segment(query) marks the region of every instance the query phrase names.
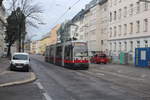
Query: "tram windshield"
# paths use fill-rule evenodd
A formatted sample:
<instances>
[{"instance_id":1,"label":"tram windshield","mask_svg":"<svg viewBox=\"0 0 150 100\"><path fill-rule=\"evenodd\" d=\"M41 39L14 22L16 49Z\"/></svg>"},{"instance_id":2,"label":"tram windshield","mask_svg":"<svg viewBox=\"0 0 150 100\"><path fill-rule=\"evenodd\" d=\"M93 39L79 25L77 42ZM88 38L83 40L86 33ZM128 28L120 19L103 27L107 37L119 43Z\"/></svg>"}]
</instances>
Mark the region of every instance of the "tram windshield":
<instances>
[{"instance_id":1,"label":"tram windshield","mask_svg":"<svg viewBox=\"0 0 150 100\"><path fill-rule=\"evenodd\" d=\"M88 55L88 51L87 46L75 46L74 49L74 56L77 57L87 57Z\"/></svg>"}]
</instances>

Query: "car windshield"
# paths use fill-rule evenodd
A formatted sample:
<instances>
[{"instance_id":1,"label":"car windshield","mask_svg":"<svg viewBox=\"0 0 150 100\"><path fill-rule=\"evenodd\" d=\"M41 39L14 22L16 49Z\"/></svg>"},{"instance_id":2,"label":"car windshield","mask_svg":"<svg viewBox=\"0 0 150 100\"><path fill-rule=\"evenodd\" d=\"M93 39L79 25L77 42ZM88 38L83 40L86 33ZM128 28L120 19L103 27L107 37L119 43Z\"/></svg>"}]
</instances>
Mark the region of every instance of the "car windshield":
<instances>
[{"instance_id":1,"label":"car windshield","mask_svg":"<svg viewBox=\"0 0 150 100\"><path fill-rule=\"evenodd\" d=\"M74 49L74 56L79 57L84 57L88 56L88 51L86 46L76 46Z\"/></svg>"},{"instance_id":2,"label":"car windshield","mask_svg":"<svg viewBox=\"0 0 150 100\"><path fill-rule=\"evenodd\" d=\"M28 58L28 56L27 55L19 54L18 55L14 55L13 58L13 60L27 60Z\"/></svg>"}]
</instances>

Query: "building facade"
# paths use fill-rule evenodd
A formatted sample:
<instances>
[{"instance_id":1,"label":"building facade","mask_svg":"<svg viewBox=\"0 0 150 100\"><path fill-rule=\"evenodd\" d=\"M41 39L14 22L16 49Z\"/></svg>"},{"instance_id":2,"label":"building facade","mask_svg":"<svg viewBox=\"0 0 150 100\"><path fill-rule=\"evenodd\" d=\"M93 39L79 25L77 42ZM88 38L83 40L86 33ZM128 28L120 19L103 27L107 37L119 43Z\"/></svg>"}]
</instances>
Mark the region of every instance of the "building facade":
<instances>
[{"instance_id":1,"label":"building facade","mask_svg":"<svg viewBox=\"0 0 150 100\"><path fill-rule=\"evenodd\" d=\"M108 52L107 44L108 38L108 30L107 30L109 22L108 21L109 17L107 16L109 15L108 10L108 4L107 0L95 0L91 1L88 5L87 3L85 10L86 10L84 21L85 29L85 37L87 41L89 50L90 53L91 51L91 55L96 54L94 53L104 52Z\"/></svg>"},{"instance_id":2,"label":"building facade","mask_svg":"<svg viewBox=\"0 0 150 100\"><path fill-rule=\"evenodd\" d=\"M46 34L45 36L43 36L41 40L39 40L38 44L39 42L38 46L39 44L39 50L38 50L40 55L41 53L43 55L45 53L46 47L47 46L49 45L50 39L50 33Z\"/></svg>"},{"instance_id":3,"label":"building facade","mask_svg":"<svg viewBox=\"0 0 150 100\"><path fill-rule=\"evenodd\" d=\"M72 23L71 20L67 20L63 22L57 31L57 43L62 43L68 41L72 39L72 36L70 32L70 28Z\"/></svg>"},{"instance_id":4,"label":"building facade","mask_svg":"<svg viewBox=\"0 0 150 100\"><path fill-rule=\"evenodd\" d=\"M144 47L150 47L150 29L149 31L150 23L150 6L148 3L140 2L138 1L140 0L109 0L109 52L111 56L116 60L113 61L119 63L119 56L122 52L127 54L128 62L126 63L133 64L134 62L135 52L135 48Z\"/></svg>"},{"instance_id":5,"label":"building facade","mask_svg":"<svg viewBox=\"0 0 150 100\"><path fill-rule=\"evenodd\" d=\"M42 54L42 56L45 52L46 46L53 45L51 44L56 44L57 42L57 32L60 27L59 23L58 25L57 25L53 28L52 28L50 32L43 36L42 39L38 40L37 40L33 43L36 45L33 45L33 50L35 48L34 52L36 53L34 54Z\"/></svg>"},{"instance_id":6,"label":"building facade","mask_svg":"<svg viewBox=\"0 0 150 100\"><path fill-rule=\"evenodd\" d=\"M36 41L34 41L30 42L30 46L29 44L30 48L30 52L31 54L35 54L36 52Z\"/></svg>"},{"instance_id":7,"label":"building facade","mask_svg":"<svg viewBox=\"0 0 150 100\"><path fill-rule=\"evenodd\" d=\"M50 33L50 38L49 45L56 44L57 42L57 32L59 29L61 25L59 24L57 25L53 28L52 29Z\"/></svg>"},{"instance_id":8,"label":"building facade","mask_svg":"<svg viewBox=\"0 0 150 100\"><path fill-rule=\"evenodd\" d=\"M72 24L70 28L70 34L73 36L71 37L75 37L78 41L79 40L87 41L85 39L85 28L84 19L84 15L86 11L83 9L74 17L73 16L72 23Z\"/></svg>"}]
</instances>

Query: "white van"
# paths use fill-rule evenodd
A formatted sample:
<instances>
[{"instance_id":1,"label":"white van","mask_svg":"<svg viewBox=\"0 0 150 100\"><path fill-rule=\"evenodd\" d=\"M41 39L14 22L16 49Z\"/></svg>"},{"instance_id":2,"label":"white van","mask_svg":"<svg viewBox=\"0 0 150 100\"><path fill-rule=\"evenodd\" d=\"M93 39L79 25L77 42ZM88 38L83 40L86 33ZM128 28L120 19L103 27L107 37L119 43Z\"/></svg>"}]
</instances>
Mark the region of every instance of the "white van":
<instances>
[{"instance_id":1,"label":"white van","mask_svg":"<svg viewBox=\"0 0 150 100\"><path fill-rule=\"evenodd\" d=\"M11 58L10 65L10 70L22 70L28 72L30 68L30 61L29 54L27 53L14 53Z\"/></svg>"}]
</instances>

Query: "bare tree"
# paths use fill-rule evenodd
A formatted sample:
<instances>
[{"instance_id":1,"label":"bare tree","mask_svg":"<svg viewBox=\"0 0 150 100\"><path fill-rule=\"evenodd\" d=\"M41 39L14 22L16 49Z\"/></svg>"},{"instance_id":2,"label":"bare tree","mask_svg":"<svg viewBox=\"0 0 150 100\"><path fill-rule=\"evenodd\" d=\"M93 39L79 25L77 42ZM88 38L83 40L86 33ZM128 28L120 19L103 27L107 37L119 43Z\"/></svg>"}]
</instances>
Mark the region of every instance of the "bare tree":
<instances>
[{"instance_id":1,"label":"bare tree","mask_svg":"<svg viewBox=\"0 0 150 100\"><path fill-rule=\"evenodd\" d=\"M33 28L38 28L38 24L41 23L43 23L41 19L40 18L40 14L44 13L43 12L42 8L41 6L37 4L33 4L33 1L31 0L10 0L10 6L9 10L12 12L13 11L17 11L18 7L20 10L21 14L25 15L23 17L21 16L18 17L18 13L14 14L16 15L16 20L18 24L19 22L18 28L19 26L18 30L19 28L18 32L19 38L18 37L19 48L19 52L21 52L21 48L24 48L20 46L22 45L23 47L24 43L23 45L25 38L26 32L24 32L22 31L22 27L25 20L25 27L28 26L35 27ZM23 49L22 51L24 51Z\"/></svg>"},{"instance_id":2,"label":"bare tree","mask_svg":"<svg viewBox=\"0 0 150 100\"><path fill-rule=\"evenodd\" d=\"M0 7L2 4L3 0L0 0Z\"/></svg>"}]
</instances>

